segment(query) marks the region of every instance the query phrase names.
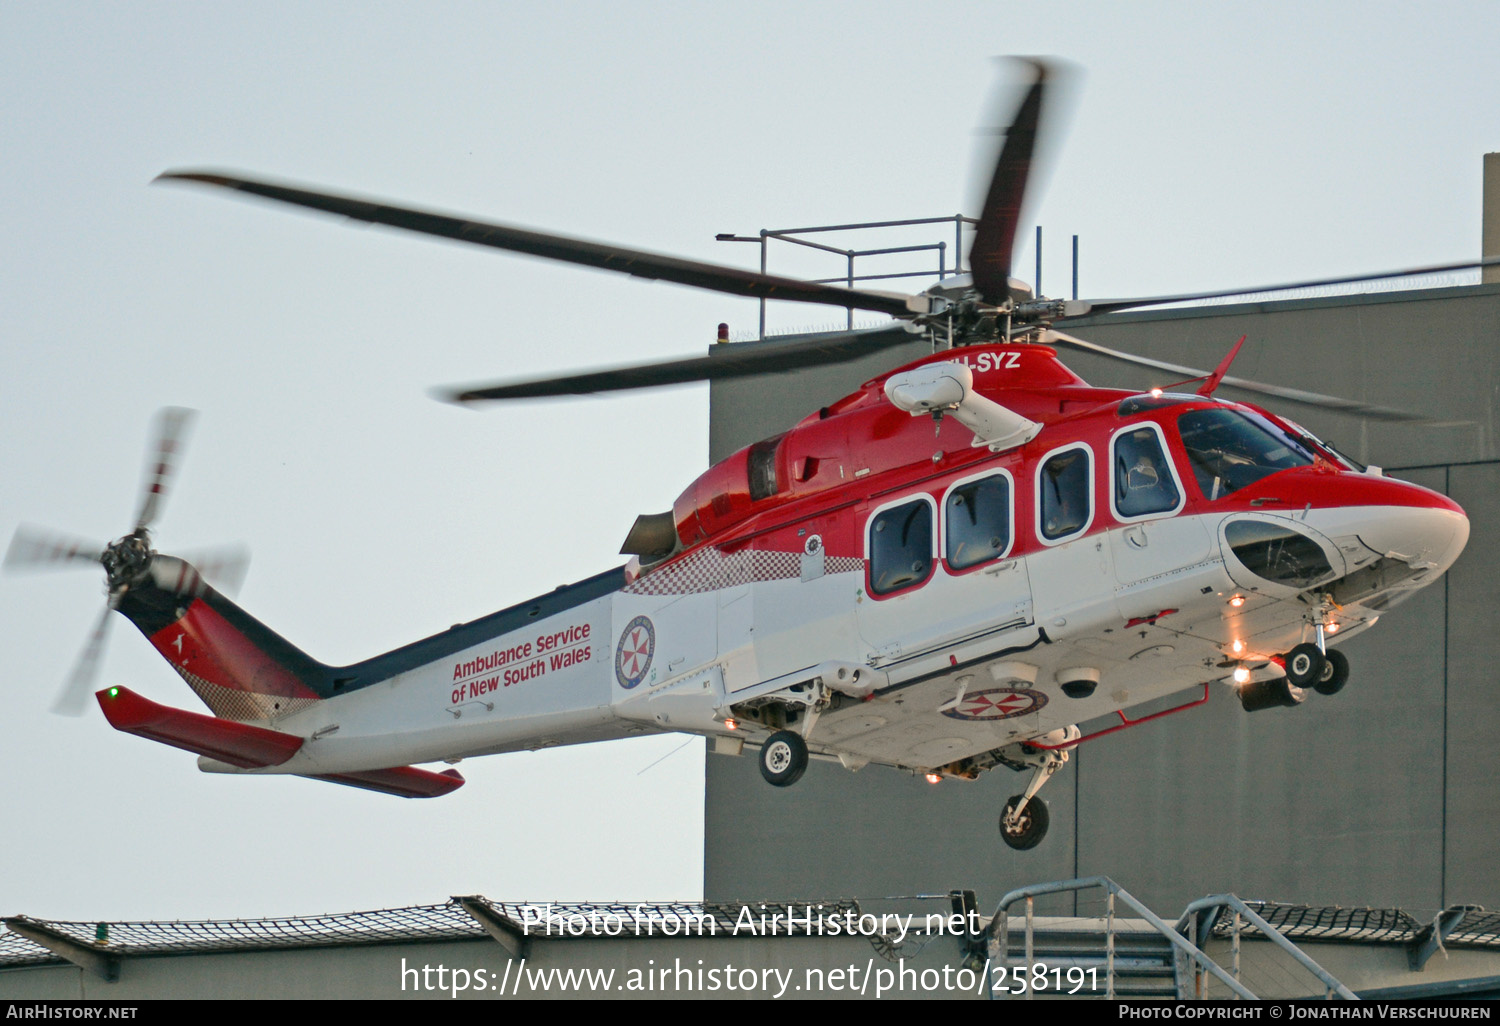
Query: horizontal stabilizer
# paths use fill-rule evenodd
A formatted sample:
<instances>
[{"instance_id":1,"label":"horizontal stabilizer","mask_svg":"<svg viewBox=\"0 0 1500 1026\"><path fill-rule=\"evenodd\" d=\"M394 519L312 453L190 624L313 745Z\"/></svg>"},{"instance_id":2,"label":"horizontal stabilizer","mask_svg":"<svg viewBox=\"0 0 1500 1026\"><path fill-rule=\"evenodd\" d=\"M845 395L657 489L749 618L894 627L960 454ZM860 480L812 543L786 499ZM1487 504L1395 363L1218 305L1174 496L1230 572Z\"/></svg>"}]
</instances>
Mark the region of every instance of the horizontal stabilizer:
<instances>
[{"instance_id":1,"label":"horizontal stabilizer","mask_svg":"<svg viewBox=\"0 0 1500 1026\"><path fill-rule=\"evenodd\" d=\"M448 794L464 784L465 780L457 770L451 768L438 773L409 766L404 766L362 772L311 776L310 779L318 779L407 798L431 798Z\"/></svg>"},{"instance_id":2,"label":"horizontal stabilizer","mask_svg":"<svg viewBox=\"0 0 1500 1026\"><path fill-rule=\"evenodd\" d=\"M280 765L296 754L304 742L303 738L277 731L157 704L122 686L98 691L96 697L108 721L115 729L147 738L243 768L256 768Z\"/></svg>"}]
</instances>

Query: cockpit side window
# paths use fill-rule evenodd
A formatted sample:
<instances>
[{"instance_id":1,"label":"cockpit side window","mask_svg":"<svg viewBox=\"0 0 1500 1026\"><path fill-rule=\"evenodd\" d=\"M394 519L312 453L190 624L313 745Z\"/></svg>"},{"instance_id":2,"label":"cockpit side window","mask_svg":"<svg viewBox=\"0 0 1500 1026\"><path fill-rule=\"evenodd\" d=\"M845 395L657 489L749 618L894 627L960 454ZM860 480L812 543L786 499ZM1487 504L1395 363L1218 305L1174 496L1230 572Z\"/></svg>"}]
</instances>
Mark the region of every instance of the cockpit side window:
<instances>
[{"instance_id":1,"label":"cockpit side window","mask_svg":"<svg viewBox=\"0 0 1500 1026\"><path fill-rule=\"evenodd\" d=\"M1043 540L1057 542L1083 532L1092 518L1091 493L1091 457L1088 449L1074 447L1051 455L1040 467L1037 478L1039 519L1038 527Z\"/></svg>"},{"instance_id":2,"label":"cockpit side window","mask_svg":"<svg viewBox=\"0 0 1500 1026\"><path fill-rule=\"evenodd\" d=\"M1145 424L1123 431L1114 437L1112 453L1113 462L1112 471L1114 510L1118 518L1127 519L1169 512L1180 506L1181 495L1159 435L1154 427Z\"/></svg>"},{"instance_id":3,"label":"cockpit side window","mask_svg":"<svg viewBox=\"0 0 1500 1026\"><path fill-rule=\"evenodd\" d=\"M1315 461L1312 454L1285 432L1263 418L1241 411L1218 408L1193 410L1182 414L1176 422L1198 483L1205 497L1212 501L1252 484L1280 470L1310 465Z\"/></svg>"},{"instance_id":4,"label":"cockpit side window","mask_svg":"<svg viewBox=\"0 0 1500 1026\"><path fill-rule=\"evenodd\" d=\"M870 587L873 594L884 595L922 583L930 576L933 565L933 510L930 502L920 499L881 510L870 518L868 540Z\"/></svg>"}]
</instances>

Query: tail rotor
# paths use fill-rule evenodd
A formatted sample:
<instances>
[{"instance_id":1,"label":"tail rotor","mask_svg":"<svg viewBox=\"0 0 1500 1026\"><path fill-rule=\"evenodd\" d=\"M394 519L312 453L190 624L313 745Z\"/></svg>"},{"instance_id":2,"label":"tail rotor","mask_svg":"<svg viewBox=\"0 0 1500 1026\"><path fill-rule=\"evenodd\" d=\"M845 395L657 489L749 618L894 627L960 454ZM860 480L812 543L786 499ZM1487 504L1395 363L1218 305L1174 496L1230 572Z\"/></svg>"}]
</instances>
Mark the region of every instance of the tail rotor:
<instances>
[{"instance_id":1,"label":"tail rotor","mask_svg":"<svg viewBox=\"0 0 1500 1026\"><path fill-rule=\"evenodd\" d=\"M106 604L51 710L75 717L83 712L98 675L109 632L111 612L117 610L129 591L155 577L157 584L185 594L200 590L205 578L228 591L236 590L245 575L249 553L242 546L200 551L192 560L160 555L151 547L150 527L158 520L195 412L182 408L165 408L157 415L135 528L129 533L107 545L41 528L22 526L15 534L0 565L7 572L63 568L92 563L103 567L106 577Z\"/></svg>"}]
</instances>

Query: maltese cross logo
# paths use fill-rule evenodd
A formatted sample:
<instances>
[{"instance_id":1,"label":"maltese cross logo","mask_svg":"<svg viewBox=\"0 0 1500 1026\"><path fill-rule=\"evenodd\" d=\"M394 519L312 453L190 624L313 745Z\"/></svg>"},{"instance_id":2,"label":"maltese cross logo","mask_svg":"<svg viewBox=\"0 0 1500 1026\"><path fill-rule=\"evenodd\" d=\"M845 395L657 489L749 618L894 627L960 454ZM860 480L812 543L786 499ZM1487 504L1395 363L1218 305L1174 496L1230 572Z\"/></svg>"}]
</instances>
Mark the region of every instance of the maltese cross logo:
<instances>
[{"instance_id":1,"label":"maltese cross logo","mask_svg":"<svg viewBox=\"0 0 1500 1026\"><path fill-rule=\"evenodd\" d=\"M616 648L615 669L617 680L624 689L631 689L640 684L650 669L654 652L655 637L653 624L649 618L643 615L630 620L621 634Z\"/></svg>"},{"instance_id":2,"label":"maltese cross logo","mask_svg":"<svg viewBox=\"0 0 1500 1026\"><path fill-rule=\"evenodd\" d=\"M1008 689L1003 688L986 690L966 695L957 708L944 710L943 714L952 718L970 720L996 720L1012 718L1037 711L1047 703L1047 696L1042 692L1026 688Z\"/></svg>"}]
</instances>

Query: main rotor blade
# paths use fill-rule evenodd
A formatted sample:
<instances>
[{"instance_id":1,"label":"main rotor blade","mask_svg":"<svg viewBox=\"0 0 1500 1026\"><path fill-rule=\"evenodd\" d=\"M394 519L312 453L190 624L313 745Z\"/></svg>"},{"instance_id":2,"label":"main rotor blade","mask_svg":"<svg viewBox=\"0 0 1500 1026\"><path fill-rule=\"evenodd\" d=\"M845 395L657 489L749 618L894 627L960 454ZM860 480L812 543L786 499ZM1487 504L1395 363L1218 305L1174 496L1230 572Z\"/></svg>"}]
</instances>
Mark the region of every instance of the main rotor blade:
<instances>
[{"instance_id":1,"label":"main rotor blade","mask_svg":"<svg viewBox=\"0 0 1500 1026\"><path fill-rule=\"evenodd\" d=\"M144 484L141 508L136 520L136 531L145 530L158 516L170 477L179 458L194 411L185 408L169 407L159 411L156 422L155 449L149 456L146 480Z\"/></svg>"},{"instance_id":2,"label":"main rotor blade","mask_svg":"<svg viewBox=\"0 0 1500 1026\"><path fill-rule=\"evenodd\" d=\"M1500 265L1500 255L1475 260L1374 273L1307 280L1285 284L1130 299L1089 300L1079 304L1085 308L1082 313L1070 314L1061 320L1144 307L1189 302L1201 300L1347 284L1474 269Z\"/></svg>"},{"instance_id":3,"label":"main rotor blade","mask_svg":"<svg viewBox=\"0 0 1500 1026\"><path fill-rule=\"evenodd\" d=\"M18 528L10 543L3 561L3 567L8 571L50 567L67 563L85 563L98 565L105 548L104 544L24 525Z\"/></svg>"},{"instance_id":4,"label":"main rotor blade","mask_svg":"<svg viewBox=\"0 0 1500 1026\"><path fill-rule=\"evenodd\" d=\"M1352 415L1390 421L1425 422L1433 418L1397 409L1226 375L1220 379L1220 386L1271 396L1286 401ZM1208 376L1210 372L1141 356L1125 353L1060 332L1050 329L1043 334L1043 344L1059 343L1068 347L1134 365L1164 371L1190 379Z\"/></svg>"},{"instance_id":5,"label":"main rotor blade","mask_svg":"<svg viewBox=\"0 0 1500 1026\"><path fill-rule=\"evenodd\" d=\"M54 713L71 716L82 715L97 674L108 633L112 613L119 601L118 595L112 594L109 599L65 685L51 708Z\"/></svg>"},{"instance_id":6,"label":"main rotor blade","mask_svg":"<svg viewBox=\"0 0 1500 1026\"><path fill-rule=\"evenodd\" d=\"M885 329L876 329L860 334L835 336L828 339L790 343L735 344L715 350L712 355L597 370L541 379L523 380L434 392L435 397L458 404L482 401L579 395L750 376L848 361L911 341L911 336Z\"/></svg>"},{"instance_id":7,"label":"main rotor blade","mask_svg":"<svg viewBox=\"0 0 1500 1026\"><path fill-rule=\"evenodd\" d=\"M157 181L195 182L239 191L288 204L341 215L358 220L479 245L741 296L813 303L880 312L904 319L927 311L927 297L867 290L854 290L673 257L618 246L491 223L207 171L173 171L158 176Z\"/></svg>"},{"instance_id":8,"label":"main rotor blade","mask_svg":"<svg viewBox=\"0 0 1500 1026\"><path fill-rule=\"evenodd\" d=\"M1015 239L1039 128L1043 100L1049 67L1034 59L1022 59L1034 69L1034 80L1025 95L1009 128L1005 130L1005 141L1000 151L972 243L969 258L974 283L985 303L1003 304L1010 296L1009 285Z\"/></svg>"}]
</instances>

